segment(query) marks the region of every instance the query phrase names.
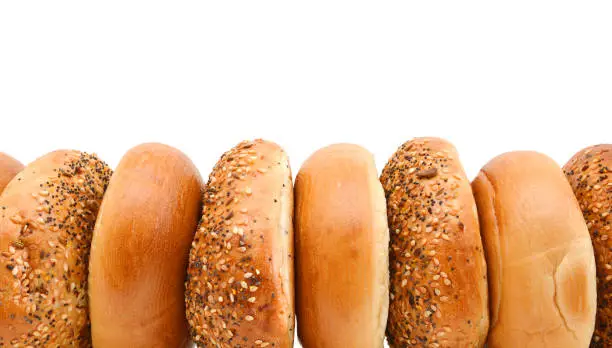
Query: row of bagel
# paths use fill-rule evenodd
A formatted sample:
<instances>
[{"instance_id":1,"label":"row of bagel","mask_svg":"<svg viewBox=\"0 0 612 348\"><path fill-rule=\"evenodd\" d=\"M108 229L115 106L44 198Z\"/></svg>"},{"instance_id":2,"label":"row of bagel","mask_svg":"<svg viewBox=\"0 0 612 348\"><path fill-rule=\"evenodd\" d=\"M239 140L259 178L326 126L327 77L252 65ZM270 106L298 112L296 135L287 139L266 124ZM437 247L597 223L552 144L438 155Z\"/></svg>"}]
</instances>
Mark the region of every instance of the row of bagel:
<instances>
[{"instance_id":1,"label":"row of bagel","mask_svg":"<svg viewBox=\"0 0 612 348\"><path fill-rule=\"evenodd\" d=\"M612 145L599 145L580 150L562 169L548 156L534 152L510 152L490 160L470 184L453 145L440 138L416 138L401 145L379 175L372 155L359 145L335 144L315 152L299 169L294 188L288 157L280 146L265 140L244 141L222 155L205 184L191 160L177 149L161 144L143 144L128 151L113 172L98 156L77 151L54 151L25 166L0 152L0 347L181 347L193 342L200 347L293 347L295 319L303 347L382 347L386 336L390 347L612 347L611 307L612 245L608 239L612 231Z\"/></svg>"}]
</instances>

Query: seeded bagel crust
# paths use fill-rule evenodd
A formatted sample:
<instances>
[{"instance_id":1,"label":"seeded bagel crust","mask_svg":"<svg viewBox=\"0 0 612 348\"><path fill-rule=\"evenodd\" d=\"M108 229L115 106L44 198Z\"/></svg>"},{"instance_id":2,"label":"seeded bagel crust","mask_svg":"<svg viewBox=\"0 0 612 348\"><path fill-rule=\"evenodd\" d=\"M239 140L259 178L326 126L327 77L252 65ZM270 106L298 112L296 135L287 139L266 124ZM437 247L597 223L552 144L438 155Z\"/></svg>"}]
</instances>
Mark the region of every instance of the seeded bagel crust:
<instances>
[{"instance_id":1,"label":"seeded bagel crust","mask_svg":"<svg viewBox=\"0 0 612 348\"><path fill-rule=\"evenodd\" d=\"M8 155L4 153L0 152L0 195L6 186L24 167L20 162Z\"/></svg>"},{"instance_id":2,"label":"seeded bagel crust","mask_svg":"<svg viewBox=\"0 0 612 348\"><path fill-rule=\"evenodd\" d=\"M89 250L96 215L112 171L95 156L75 151L56 151L40 158L28 166L13 179L0 197L0 346L39 347L91 347L88 313L87 281Z\"/></svg>"},{"instance_id":3,"label":"seeded bagel crust","mask_svg":"<svg viewBox=\"0 0 612 348\"><path fill-rule=\"evenodd\" d=\"M142 144L128 151L123 157L111 179L99 212L92 242L90 262L89 287L92 338L94 347L128 348L135 347L184 347L189 339L187 324L185 317L184 286L189 250L200 217L202 196L202 182L198 171L186 155L171 147L160 144Z\"/></svg>"},{"instance_id":4,"label":"seeded bagel crust","mask_svg":"<svg viewBox=\"0 0 612 348\"><path fill-rule=\"evenodd\" d=\"M590 232L596 260L597 278L597 294L598 304L595 330L591 343L591 347L612 347L612 197L612 144L601 144L584 149L576 154L564 167L565 173L576 196Z\"/></svg>"},{"instance_id":5,"label":"seeded bagel crust","mask_svg":"<svg viewBox=\"0 0 612 348\"><path fill-rule=\"evenodd\" d=\"M480 234L476 207L469 182L460 163L456 149L447 141L436 138L417 138L402 145L392 157L382 172L381 179L387 198L387 212L391 238L390 261L390 308L387 329L387 337L391 347L483 347L488 327L488 315L486 266Z\"/></svg>"},{"instance_id":6,"label":"seeded bagel crust","mask_svg":"<svg viewBox=\"0 0 612 348\"><path fill-rule=\"evenodd\" d=\"M193 341L200 347L272 347L279 348L292 347L294 333L293 260L293 230L292 226L293 196L291 173L287 156L277 144L261 140L243 142L224 154L214 168L205 190L202 217L190 251L186 295L187 316Z\"/></svg>"},{"instance_id":7,"label":"seeded bagel crust","mask_svg":"<svg viewBox=\"0 0 612 348\"><path fill-rule=\"evenodd\" d=\"M578 204L560 167L551 158L535 152L518 151L499 155L484 166L472 184L478 208L484 244L488 263L491 322L487 344L491 348L542 347L569 348L587 348L593 332L596 308L595 262L589 234Z\"/></svg>"},{"instance_id":8,"label":"seeded bagel crust","mask_svg":"<svg viewBox=\"0 0 612 348\"><path fill-rule=\"evenodd\" d=\"M362 147L350 144L336 144L318 150L303 164L296 178L295 200L296 234L296 303L299 339L304 347L323 348L349 347L354 348L382 348L388 310L388 256L389 232L387 227L384 194L378 178L373 156Z\"/></svg>"}]
</instances>

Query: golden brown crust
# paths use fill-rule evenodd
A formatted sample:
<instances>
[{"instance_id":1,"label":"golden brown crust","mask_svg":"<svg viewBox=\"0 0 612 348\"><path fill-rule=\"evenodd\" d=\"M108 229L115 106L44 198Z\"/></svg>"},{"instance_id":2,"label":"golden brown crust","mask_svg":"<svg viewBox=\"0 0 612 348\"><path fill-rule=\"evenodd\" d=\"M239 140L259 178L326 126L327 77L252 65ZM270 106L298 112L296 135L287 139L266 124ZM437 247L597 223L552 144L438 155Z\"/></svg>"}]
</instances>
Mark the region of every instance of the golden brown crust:
<instances>
[{"instance_id":1,"label":"golden brown crust","mask_svg":"<svg viewBox=\"0 0 612 348\"><path fill-rule=\"evenodd\" d=\"M487 347L587 347L593 331L596 305L595 266L593 252L587 228L575 198L559 166L548 157L534 152L513 152L496 157L485 166L472 184L478 208L489 271L491 322L487 343Z\"/></svg>"},{"instance_id":2,"label":"golden brown crust","mask_svg":"<svg viewBox=\"0 0 612 348\"><path fill-rule=\"evenodd\" d=\"M198 171L190 160L180 151L162 144L143 144L132 149L125 154L112 177L99 212L91 248L89 283L90 310L93 346L98 347L182 347L187 344L189 336L185 317L184 286L189 250L200 216L202 196L202 182Z\"/></svg>"},{"instance_id":3,"label":"golden brown crust","mask_svg":"<svg viewBox=\"0 0 612 348\"><path fill-rule=\"evenodd\" d=\"M0 195L8 184L24 167L20 162L8 155L4 153L0 152Z\"/></svg>"},{"instance_id":4,"label":"golden brown crust","mask_svg":"<svg viewBox=\"0 0 612 348\"><path fill-rule=\"evenodd\" d=\"M298 336L303 346L323 348L329 347L374 348L383 346L388 306L388 249L389 235L386 220L384 193L378 179L373 157L367 150L355 145L337 144L319 150L304 163L297 176L295 193L296 197L296 304L298 325Z\"/></svg>"},{"instance_id":5,"label":"golden brown crust","mask_svg":"<svg viewBox=\"0 0 612 348\"><path fill-rule=\"evenodd\" d=\"M590 232L596 258L598 297L598 307L594 334L591 343L591 347L612 347L612 212L612 144L603 144L586 148L577 153L564 167L564 171L577 198Z\"/></svg>"},{"instance_id":6,"label":"golden brown crust","mask_svg":"<svg viewBox=\"0 0 612 348\"><path fill-rule=\"evenodd\" d=\"M0 304L0 346L43 346L86 347L91 345L89 330L87 290L87 273L90 242L97 212L112 171L95 156L75 151L55 151L41 158L29 165L11 181L0 198Z\"/></svg>"},{"instance_id":7,"label":"golden brown crust","mask_svg":"<svg viewBox=\"0 0 612 348\"><path fill-rule=\"evenodd\" d=\"M261 140L243 142L224 154L214 168L205 190L202 218L190 250L186 295L187 316L193 340L200 346L225 347L292 347L294 322L293 277L293 231L292 224L293 198L290 166L285 152L276 144Z\"/></svg>"},{"instance_id":8,"label":"golden brown crust","mask_svg":"<svg viewBox=\"0 0 612 348\"><path fill-rule=\"evenodd\" d=\"M488 327L488 315L486 267L475 204L471 189L454 147L446 141L438 138L418 138L402 145L389 161L380 177L387 197L387 210L391 240L390 260L391 298L387 331L387 337L391 347L483 347Z\"/></svg>"}]
</instances>

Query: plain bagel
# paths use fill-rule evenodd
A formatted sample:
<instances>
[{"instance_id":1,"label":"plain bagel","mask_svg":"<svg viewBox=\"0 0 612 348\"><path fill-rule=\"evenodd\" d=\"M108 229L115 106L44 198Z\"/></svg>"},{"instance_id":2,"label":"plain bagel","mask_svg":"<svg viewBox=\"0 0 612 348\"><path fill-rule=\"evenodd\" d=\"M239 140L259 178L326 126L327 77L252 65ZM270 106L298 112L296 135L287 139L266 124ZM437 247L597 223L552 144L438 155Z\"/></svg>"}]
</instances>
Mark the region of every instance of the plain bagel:
<instances>
[{"instance_id":1,"label":"plain bagel","mask_svg":"<svg viewBox=\"0 0 612 348\"><path fill-rule=\"evenodd\" d=\"M4 153L0 152L0 195L8 184L24 167L21 163L12 157Z\"/></svg>"},{"instance_id":2,"label":"plain bagel","mask_svg":"<svg viewBox=\"0 0 612 348\"><path fill-rule=\"evenodd\" d=\"M303 164L296 178L296 207L295 211L296 245L296 307L299 339L305 348L331 348L340 347L363 348L375 348L383 346L388 307L388 251L389 235L386 219L384 193L378 178L373 156L366 150L356 145L338 144L326 147L316 152Z\"/></svg>"},{"instance_id":3,"label":"plain bagel","mask_svg":"<svg viewBox=\"0 0 612 348\"><path fill-rule=\"evenodd\" d=\"M189 339L185 316L184 287L189 250L200 217L202 184L198 170L184 154L174 148L160 144L143 144L128 151L123 157L111 179L99 212L94 232L91 250L89 281L90 313L93 345L100 348L161 347L185 347Z\"/></svg>"},{"instance_id":4,"label":"plain bagel","mask_svg":"<svg viewBox=\"0 0 612 348\"><path fill-rule=\"evenodd\" d=\"M186 295L187 316L192 338L199 347L256 347L283 348L292 347L294 335L293 238L292 218L293 212L293 195L291 173L287 155L277 144L261 140L243 142L224 154L214 168L205 189L202 217L190 250Z\"/></svg>"},{"instance_id":5,"label":"plain bagel","mask_svg":"<svg viewBox=\"0 0 612 348\"><path fill-rule=\"evenodd\" d=\"M94 155L73 151L56 151L40 158L29 165L15 177L5 189L0 198L0 346L39 347L84 347L91 346L88 315L87 279L90 244L97 212L112 171Z\"/></svg>"},{"instance_id":6,"label":"plain bagel","mask_svg":"<svg viewBox=\"0 0 612 348\"><path fill-rule=\"evenodd\" d=\"M596 307L595 262L589 233L577 201L560 167L551 159L544 155L533 152L511 152L496 157L483 167L473 184L488 263L491 321L487 344L490 348L511 347L534 347L585 348L589 346L594 327Z\"/></svg>"}]
</instances>

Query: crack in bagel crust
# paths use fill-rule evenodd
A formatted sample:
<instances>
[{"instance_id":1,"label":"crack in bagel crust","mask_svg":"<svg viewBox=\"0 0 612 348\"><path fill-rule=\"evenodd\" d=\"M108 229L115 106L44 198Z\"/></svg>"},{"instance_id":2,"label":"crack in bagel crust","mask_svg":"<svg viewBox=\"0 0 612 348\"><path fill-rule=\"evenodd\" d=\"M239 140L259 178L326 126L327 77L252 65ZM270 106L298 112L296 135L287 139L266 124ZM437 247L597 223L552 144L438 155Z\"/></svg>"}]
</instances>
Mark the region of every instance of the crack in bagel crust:
<instances>
[{"instance_id":1,"label":"crack in bagel crust","mask_svg":"<svg viewBox=\"0 0 612 348\"><path fill-rule=\"evenodd\" d=\"M0 301L0 347L58 346L67 347L91 347L89 330L87 280L89 251L92 234L98 209L112 172L108 166L94 155L72 151L57 151L41 158L26 168L7 187L0 199Z\"/></svg>"}]
</instances>

